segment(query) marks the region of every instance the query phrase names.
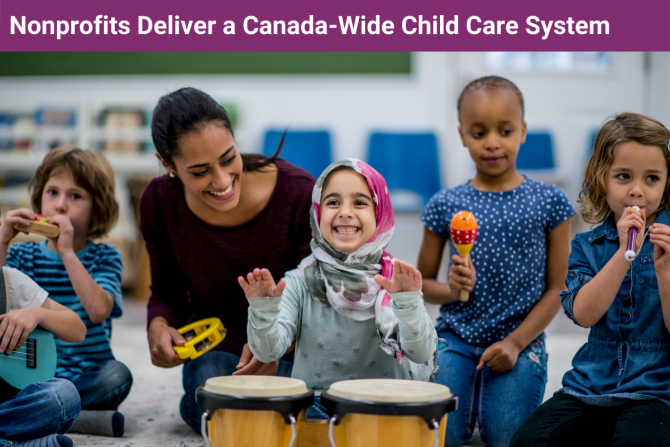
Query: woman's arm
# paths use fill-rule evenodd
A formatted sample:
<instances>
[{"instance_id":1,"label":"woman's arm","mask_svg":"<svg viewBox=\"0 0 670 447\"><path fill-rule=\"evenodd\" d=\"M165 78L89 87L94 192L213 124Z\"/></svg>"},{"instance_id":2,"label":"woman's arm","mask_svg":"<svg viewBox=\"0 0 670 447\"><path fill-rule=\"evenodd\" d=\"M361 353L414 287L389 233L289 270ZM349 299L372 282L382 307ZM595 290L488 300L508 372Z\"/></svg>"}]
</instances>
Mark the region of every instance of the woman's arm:
<instances>
[{"instance_id":1,"label":"woman's arm","mask_svg":"<svg viewBox=\"0 0 670 447\"><path fill-rule=\"evenodd\" d=\"M167 368L183 364L186 360L180 358L174 351L173 346L181 346L185 345L185 340L176 328L182 325L188 312L187 292L181 280L183 273L170 250L156 221L155 198L152 193L150 184L142 198L140 208L140 228L149 257L151 273L151 297L148 304L147 318L148 322L148 338L153 365Z\"/></svg>"}]
</instances>

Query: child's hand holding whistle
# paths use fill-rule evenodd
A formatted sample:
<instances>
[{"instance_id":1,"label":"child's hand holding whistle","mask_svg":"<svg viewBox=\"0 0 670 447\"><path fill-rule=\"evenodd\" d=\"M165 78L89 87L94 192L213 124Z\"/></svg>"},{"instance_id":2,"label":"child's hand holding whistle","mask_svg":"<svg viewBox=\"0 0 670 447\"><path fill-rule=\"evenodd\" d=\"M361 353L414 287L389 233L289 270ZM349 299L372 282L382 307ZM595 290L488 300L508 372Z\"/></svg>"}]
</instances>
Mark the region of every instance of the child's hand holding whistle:
<instances>
[{"instance_id":1,"label":"child's hand holding whistle","mask_svg":"<svg viewBox=\"0 0 670 447\"><path fill-rule=\"evenodd\" d=\"M243 276L238 277L238 281L248 298L273 297L277 297L281 296L286 285L286 281L282 280L276 285L270 271L266 268L260 269L256 268L251 272L247 274L247 279L245 280Z\"/></svg>"},{"instance_id":2,"label":"child's hand holding whistle","mask_svg":"<svg viewBox=\"0 0 670 447\"><path fill-rule=\"evenodd\" d=\"M454 301L458 301L460 296L460 291L464 290L471 293L476 282L476 271L469 255L466 257L462 257L458 255L455 255L451 257L453 262L449 270L448 278L450 287Z\"/></svg>"},{"instance_id":3,"label":"child's hand holding whistle","mask_svg":"<svg viewBox=\"0 0 670 447\"><path fill-rule=\"evenodd\" d=\"M620 241L620 250L623 250L625 259L632 262L635 258L644 241L645 235L644 233L646 217L644 210L636 206L632 206L625 209L621 217L617 223L617 229Z\"/></svg>"}]
</instances>

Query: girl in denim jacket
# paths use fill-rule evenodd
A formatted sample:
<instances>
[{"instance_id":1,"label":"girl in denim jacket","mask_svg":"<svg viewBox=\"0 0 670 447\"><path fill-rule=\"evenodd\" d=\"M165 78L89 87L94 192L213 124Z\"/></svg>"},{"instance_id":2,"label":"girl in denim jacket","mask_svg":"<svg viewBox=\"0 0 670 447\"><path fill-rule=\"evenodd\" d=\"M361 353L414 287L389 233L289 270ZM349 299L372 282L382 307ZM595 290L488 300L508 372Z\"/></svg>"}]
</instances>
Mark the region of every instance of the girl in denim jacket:
<instances>
[{"instance_id":1,"label":"girl in denim jacket","mask_svg":"<svg viewBox=\"0 0 670 447\"><path fill-rule=\"evenodd\" d=\"M660 446L670 445L670 240L670 185L668 174L670 163L670 131L658 121L639 114L623 113L606 122L597 134L592 155L587 166L580 201L585 221L602 224L591 231L579 234L573 239L566 282L568 290L560 294L565 313L578 325L591 328L588 341L575 355L572 368L563 378L563 388L535 411L517 431L512 441L513 446L540 445L631 445ZM632 262L625 258L630 228L637 230L634 250L637 254Z\"/></svg>"}]
</instances>

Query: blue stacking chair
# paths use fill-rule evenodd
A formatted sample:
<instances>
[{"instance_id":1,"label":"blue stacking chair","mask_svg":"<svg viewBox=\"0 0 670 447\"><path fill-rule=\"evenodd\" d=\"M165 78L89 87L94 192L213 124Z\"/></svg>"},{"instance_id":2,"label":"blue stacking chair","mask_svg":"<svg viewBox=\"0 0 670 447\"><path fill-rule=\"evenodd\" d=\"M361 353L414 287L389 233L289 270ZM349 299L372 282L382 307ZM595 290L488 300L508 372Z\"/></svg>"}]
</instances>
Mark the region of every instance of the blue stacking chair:
<instances>
[{"instance_id":1,"label":"blue stacking chair","mask_svg":"<svg viewBox=\"0 0 670 447\"><path fill-rule=\"evenodd\" d=\"M520 148L516 164L518 170L525 171L550 170L555 169L555 165L553 153L553 145L551 135L546 132L529 133L526 136L526 142Z\"/></svg>"},{"instance_id":2,"label":"blue stacking chair","mask_svg":"<svg viewBox=\"0 0 670 447\"><path fill-rule=\"evenodd\" d=\"M394 210L410 212L421 211L433 195L440 190L441 186L437 139L434 133L386 133L376 132L371 135L368 156L368 163L378 171L385 179L389 189Z\"/></svg>"},{"instance_id":3,"label":"blue stacking chair","mask_svg":"<svg viewBox=\"0 0 670 447\"><path fill-rule=\"evenodd\" d=\"M298 131L288 130L282 150L279 157L296 165L308 171L317 178L331 162L331 145L329 132L324 130L316 131ZM284 131L268 130L265 135L263 147L263 153L266 155L272 155L277 148L282 135Z\"/></svg>"}]
</instances>

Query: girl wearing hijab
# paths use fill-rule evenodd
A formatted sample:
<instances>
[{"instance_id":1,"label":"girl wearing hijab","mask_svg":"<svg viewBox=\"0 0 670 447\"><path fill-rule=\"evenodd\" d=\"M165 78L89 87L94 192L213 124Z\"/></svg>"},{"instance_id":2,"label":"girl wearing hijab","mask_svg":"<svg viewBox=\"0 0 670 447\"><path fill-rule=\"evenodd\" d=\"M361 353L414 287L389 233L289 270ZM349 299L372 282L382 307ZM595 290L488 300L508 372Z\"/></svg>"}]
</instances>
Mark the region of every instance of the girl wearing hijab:
<instances>
[{"instance_id":1,"label":"girl wearing hijab","mask_svg":"<svg viewBox=\"0 0 670 447\"><path fill-rule=\"evenodd\" d=\"M388 190L384 177L361 160L347 159L332 164L321 174L313 190L310 220L312 233L311 254L276 284L267 269L255 269L244 278L238 279L250 304L247 331L251 352L263 363L281 358L295 339L295 360L292 377L304 380L317 396L315 405L308 410L307 418L327 418L328 414L319 402L320 393L335 381L368 378L385 378L431 380L436 371L437 336L423 303L421 273L412 266L394 258L384 250L392 237L394 222Z\"/></svg>"}]
</instances>

